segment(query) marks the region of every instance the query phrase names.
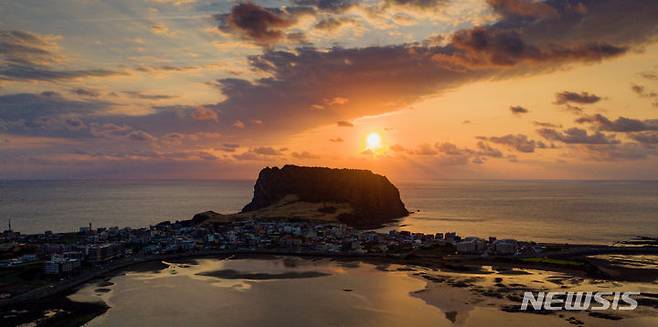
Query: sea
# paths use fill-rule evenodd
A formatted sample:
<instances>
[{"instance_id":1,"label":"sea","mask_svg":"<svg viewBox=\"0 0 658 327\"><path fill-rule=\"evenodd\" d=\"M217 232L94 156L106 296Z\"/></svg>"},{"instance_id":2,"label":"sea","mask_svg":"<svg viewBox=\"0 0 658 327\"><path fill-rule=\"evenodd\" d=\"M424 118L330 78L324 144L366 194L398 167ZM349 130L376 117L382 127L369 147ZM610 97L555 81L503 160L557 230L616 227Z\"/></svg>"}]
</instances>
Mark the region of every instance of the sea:
<instances>
[{"instance_id":1,"label":"sea","mask_svg":"<svg viewBox=\"0 0 658 327\"><path fill-rule=\"evenodd\" d=\"M439 180L426 182L396 182L403 201L413 214L381 230L393 228L425 233L456 232L462 236L509 238L542 242L608 244L638 236L658 237L658 181L604 181L526 180L522 181L494 180ZM21 233L72 232L91 223L93 227L143 227L167 220L189 219L196 213L211 210L221 213L235 213L251 200L254 181L110 180L50 180L38 181L0 180L0 230L7 228L10 221L12 229Z\"/></svg>"}]
</instances>

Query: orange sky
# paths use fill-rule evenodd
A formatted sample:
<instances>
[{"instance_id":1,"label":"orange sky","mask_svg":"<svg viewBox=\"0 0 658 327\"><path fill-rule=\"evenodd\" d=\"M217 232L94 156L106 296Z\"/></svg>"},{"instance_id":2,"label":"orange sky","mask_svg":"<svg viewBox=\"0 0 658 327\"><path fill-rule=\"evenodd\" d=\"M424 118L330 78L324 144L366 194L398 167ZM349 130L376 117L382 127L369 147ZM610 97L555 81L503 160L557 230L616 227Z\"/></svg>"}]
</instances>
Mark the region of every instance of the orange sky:
<instances>
[{"instance_id":1,"label":"orange sky","mask_svg":"<svg viewBox=\"0 0 658 327\"><path fill-rule=\"evenodd\" d=\"M429 1L423 0L211 2L202 0L114 1L0 2L0 178L178 178L233 179L254 178L259 168L287 163L371 169L397 180L452 178L533 179L658 179L658 48L656 41L658 6L641 1L604 0L550 1L516 0ZM382 144L368 147L367 138L376 133Z\"/></svg>"}]
</instances>

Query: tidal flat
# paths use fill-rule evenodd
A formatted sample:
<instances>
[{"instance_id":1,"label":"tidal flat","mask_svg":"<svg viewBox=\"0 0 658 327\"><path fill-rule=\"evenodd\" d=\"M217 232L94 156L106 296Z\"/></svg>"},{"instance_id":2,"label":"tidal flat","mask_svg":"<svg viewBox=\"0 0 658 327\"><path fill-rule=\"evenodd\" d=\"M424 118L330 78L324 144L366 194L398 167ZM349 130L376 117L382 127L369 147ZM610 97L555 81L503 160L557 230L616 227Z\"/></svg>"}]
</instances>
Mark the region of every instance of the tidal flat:
<instances>
[{"instance_id":1,"label":"tidal flat","mask_svg":"<svg viewBox=\"0 0 658 327\"><path fill-rule=\"evenodd\" d=\"M515 269L485 266L471 272L449 271L418 266L353 260L269 256L230 258L208 258L179 261L150 263L134 267L85 285L68 295L63 301L69 304L62 310L56 301L43 308L51 316L39 318L40 324L62 326L63 317L79 322L82 314L88 326L133 326L156 325L181 326L323 326L330 325L353 326L431 326L572 326L576 325L599 326L655 326L658 322L658 284L654 282L626 282L598 280L572 274L547 270ZM636 311L574 312L518 312L523 291L546 291L550 290L566 291L571 290L635 290L643 292ZM85 312L75 313L78 307L87 308Z\"/></svg>"}]
</instances>

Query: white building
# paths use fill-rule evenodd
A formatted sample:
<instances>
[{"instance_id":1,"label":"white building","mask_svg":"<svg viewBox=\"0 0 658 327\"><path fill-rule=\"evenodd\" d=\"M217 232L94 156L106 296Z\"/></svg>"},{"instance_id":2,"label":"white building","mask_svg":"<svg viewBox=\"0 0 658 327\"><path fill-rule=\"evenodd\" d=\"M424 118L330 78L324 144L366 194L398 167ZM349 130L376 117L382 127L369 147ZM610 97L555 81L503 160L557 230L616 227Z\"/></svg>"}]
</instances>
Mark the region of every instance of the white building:
<instances>
[{"instance_id":1,"label":"white building","mask_svg":"<svg viewBox=\"0 0 658 327\"><path fill-rule=\"evenodd\" d=\"M486 249L486 241L480 238L474 237L468 237L463 240L455 244L456 249L458 253L463 254L476 254L483 253Z\"/></svg>"}]
</instances>

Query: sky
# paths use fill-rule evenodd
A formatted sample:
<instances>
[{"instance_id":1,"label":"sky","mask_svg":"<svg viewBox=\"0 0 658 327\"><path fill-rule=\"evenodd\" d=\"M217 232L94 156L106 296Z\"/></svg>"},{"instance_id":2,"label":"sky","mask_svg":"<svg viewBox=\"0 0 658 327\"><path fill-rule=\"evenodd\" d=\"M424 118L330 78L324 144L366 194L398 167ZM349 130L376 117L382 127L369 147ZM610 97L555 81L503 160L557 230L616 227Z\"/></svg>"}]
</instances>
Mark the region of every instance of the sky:
<instances>
[{"instance_id":1,"label":"sky","mask_svg":"<svg viewBox=\"0 0 658 327\"><path fill-rule=\"evenodd\" d=\"M239 1L188 0L20 0L0 0L0 179L254 179L262 167L289 164L369 169L398 180L467 179L658 179L658 2L637 0L321 0Z\"/></svg>"}]
</instances>

